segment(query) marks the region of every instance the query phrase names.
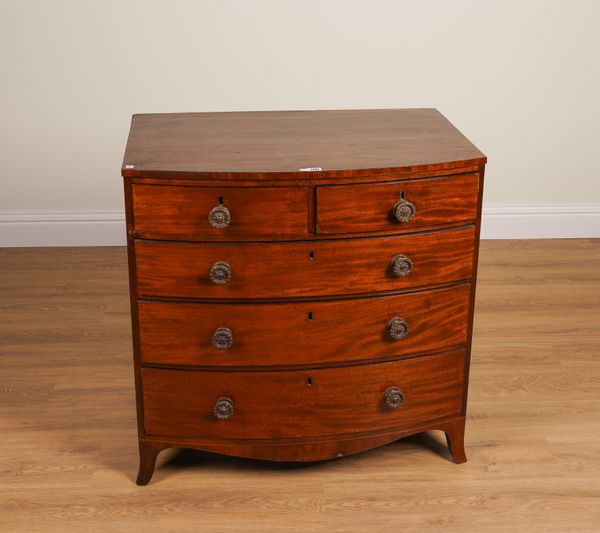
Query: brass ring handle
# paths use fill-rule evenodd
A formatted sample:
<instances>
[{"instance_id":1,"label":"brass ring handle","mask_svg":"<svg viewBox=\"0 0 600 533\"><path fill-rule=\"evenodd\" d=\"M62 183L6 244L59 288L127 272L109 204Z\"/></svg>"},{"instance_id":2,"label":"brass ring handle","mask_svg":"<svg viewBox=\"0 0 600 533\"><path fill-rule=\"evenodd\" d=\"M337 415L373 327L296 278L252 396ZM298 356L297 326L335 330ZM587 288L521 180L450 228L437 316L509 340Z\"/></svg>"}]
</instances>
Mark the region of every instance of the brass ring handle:
<instances>
[{"instance_id":1,"label":"brass ring handle","mask_svg":"<svg viewBox=\"0 0 600 533\"><path fill-rule=\"evenodd\" d=\"M395 317L390 319L387 325L387 329L388 333L393 340L399 340L405 337L408 333L410 328L407 322L403 318L399 317Z\"/></svg>"},{"instance_id":2,"label":"brass ring handle","mask_svg":"<svg viewBox=\"0 0 600 533\"><path fill-rule=\"evenodd\" d=\"M416 208L414 204L403 198L393 206L393 213L396 219L400 222L407 222L411 220L416 214Z\"/></svg>"},{"instance_id":3,"label":"brass ring handle","mask_svg":"<svg viewBox=\"0 0 600 533\"><path fill-rule=\"evenodd\" d=\"M398 277L405 277L409 275L412 271L413 267L413 262L406 256L402 254L398 254L392 258L391 265L392 270L394 274Z\"/></svg>"},{"instance_id":4,"label":"brass ring handle","mask_svg":"<svg viewBox=\"0 0 600 533\"><path fill-rule=\"evenodd\" d=\"M216 261L212 266L209 272L209 276L211 281L216 284L224 284L230 281L232 274L230 265L224 261Z\"/></svg>"},{"instance_id":5,"label":"brass ring handle","mask_svg":"<svg viewBox=\"0 0 600 533\"><path fill-rule=\"evenodd\" d=\"M208 215L208 220L210 225L215 228L220 229L228 227L231 221L231 216L230 212L228 208L222 205L217 205L211 209Z\"/></svg>"},{"instance_id":6,"label":"brass ring handle","mask_svg":"<svg viewBox=\"0 0 600 533\"><path fill-rule=\"evenodd\" d=\"M227 397L220 397L215 404L213 411L214 416L219 420L226 420L232 417L234 413L234 407L233 400Z\"/></svg>"},{"instance_id":7,"label":"brass ring handle","mask_svg":"<svg viewBox=\"0 0 600 533\"><path fill-rule=\"evenodd\" d=\"M225 350L231 348L233 344L233 333L230 328L224 327L219 327L214 331L212 338L212 345L217 349L221 350Z\"/></svg>"},{"instance_id":8,"label":"brass ring handle","mask_svg":"<svg viewBox=\"0 0 600 533\"><path fill-rule=\"evenodd\" d=\"M401 390L397 387L390 387L385 390L384 394L384 398L385 402L390 409L395 409L399 407L403 403L405 399L404 395Z\"/></svg>"}]
</instances>

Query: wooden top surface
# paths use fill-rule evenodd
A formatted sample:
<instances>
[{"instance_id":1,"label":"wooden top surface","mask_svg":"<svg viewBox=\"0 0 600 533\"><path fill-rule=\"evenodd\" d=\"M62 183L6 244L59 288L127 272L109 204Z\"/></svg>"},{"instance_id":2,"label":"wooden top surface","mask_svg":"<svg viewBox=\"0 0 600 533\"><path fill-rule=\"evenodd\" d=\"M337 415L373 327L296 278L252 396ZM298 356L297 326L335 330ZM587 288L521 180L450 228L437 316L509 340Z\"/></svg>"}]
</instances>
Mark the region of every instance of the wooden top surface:
<instances>
[{"instance_id":1,"label":"wooden top surface","mask_svg":"<svg viewBox=\"0 0 600 533\"><path fill-rule=\"evenodd\" d=\"M486 157L436 109L388 109L384 110L348 110L148 114L134 115L122 168L122 176L130 177L217 178L221 179L250 178L310 178L349 177L407 171L443 170L486 163ZM319 167L320 171L300 171L300 169Z\"/></svg>"}]
</instances>

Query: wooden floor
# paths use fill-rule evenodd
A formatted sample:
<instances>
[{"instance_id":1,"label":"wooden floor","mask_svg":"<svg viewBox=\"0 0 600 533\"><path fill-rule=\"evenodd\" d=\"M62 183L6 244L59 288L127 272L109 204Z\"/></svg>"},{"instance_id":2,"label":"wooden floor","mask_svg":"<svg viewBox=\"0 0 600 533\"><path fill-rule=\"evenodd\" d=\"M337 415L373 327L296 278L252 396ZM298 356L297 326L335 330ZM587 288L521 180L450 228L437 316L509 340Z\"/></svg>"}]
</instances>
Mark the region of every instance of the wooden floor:
<instances>
[{"instance_id":1,"label":"wooden floor","mask_svg":"<svg viewBox=\"0 0 600 533\"><path fill-rule=\"evenodd\" d=\"M600 531L600 240L571 240L567 241L487 241L482 244L466 441L469 461L461 466L451 462L440 433L410 438L361 455L316 465L285 465L220 457L196 452L171 450L161 454L154 478L148 487L136 487L137 450L125 250L121 248L0 249L0 532L198 532L241 531L245 532L492 531Z\"/></svg>"}]
</instances>

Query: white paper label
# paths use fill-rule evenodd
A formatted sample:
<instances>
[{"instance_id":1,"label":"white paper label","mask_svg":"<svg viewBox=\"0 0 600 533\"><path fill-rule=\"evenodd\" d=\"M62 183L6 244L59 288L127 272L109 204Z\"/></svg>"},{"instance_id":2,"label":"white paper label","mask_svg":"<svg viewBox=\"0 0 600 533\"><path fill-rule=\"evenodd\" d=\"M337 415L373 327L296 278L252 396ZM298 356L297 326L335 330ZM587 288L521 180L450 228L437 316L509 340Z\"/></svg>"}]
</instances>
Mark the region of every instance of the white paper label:
<instances>
[{"instance_id":1,"label":"white paper label","mask_svg":"<svg viewBox=\"0 0 600 533\"><path fill-rule=\"evenodd\" d=\"M308 167L306 168L300 168L299 171L304 171L308 172L313 171L322 171L322 168L320 167Z\"/></svg>"}]
</instances>

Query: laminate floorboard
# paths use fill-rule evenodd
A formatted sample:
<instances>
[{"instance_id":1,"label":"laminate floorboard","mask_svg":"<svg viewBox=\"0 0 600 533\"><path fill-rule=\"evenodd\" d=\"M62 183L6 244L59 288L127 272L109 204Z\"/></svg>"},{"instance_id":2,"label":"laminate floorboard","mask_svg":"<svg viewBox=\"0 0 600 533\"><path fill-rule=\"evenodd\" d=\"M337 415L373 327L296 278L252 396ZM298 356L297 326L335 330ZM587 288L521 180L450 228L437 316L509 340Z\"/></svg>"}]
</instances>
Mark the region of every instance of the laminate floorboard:
<instances>
[{"instance_id":1,"label":"laminate floorboard","mask_svg":"<svg viewBox=\"0 0 600 533\"><path fill-rule=\"evenodd\" d=\"M64 248L0 249L0 532L22 533L109 532L268 532L503 531L600 531L600 240L484 241L481 248L466 439L468 462L458 466L451 461L441 433L434 432L408 438L366 453L334 461L307 465L280 464L231 458L186 450L163 451L150 485L138 488L134 482L138 462L132 366L126 258L125 248Z\"/></svg>"}]
</instances>

